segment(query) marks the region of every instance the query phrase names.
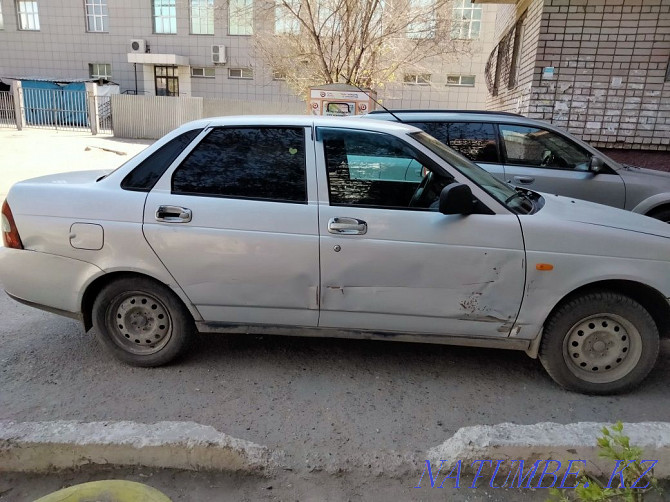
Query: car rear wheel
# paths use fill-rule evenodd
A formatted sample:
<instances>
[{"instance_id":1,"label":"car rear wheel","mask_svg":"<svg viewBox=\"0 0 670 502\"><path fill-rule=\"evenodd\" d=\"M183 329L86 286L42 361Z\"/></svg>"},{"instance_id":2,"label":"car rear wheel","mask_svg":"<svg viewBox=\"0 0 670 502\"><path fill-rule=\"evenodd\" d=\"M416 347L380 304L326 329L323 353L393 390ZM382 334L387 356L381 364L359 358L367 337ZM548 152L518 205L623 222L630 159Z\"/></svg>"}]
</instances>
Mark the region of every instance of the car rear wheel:
<instances>
[{"instance_id":1,"label":"car rear wheel","mask_svg":"<svg viewBox=\"0 0 670 502\"><path fill-rule=\"evenodd\" d=\"M130 365L150 367L166 364L185 352L195 330L190 314L179 299L168 287L146 278L138 277L117 280L105 286L100 292L93 305L93 322L99 341L120 360Z\"/></svg>"},{"instance_id":2,"label":"car rear wheel","mask_svg":"<svg viewBox=\"0 0 670 502\"><path fill-rule=\"evenodd\" d=\"M568 301L557 309L546 322L539 357L546 370L555 381L567 389L592 394L611 394L627 391L637 386L648 374L655 364L659 350L659 336L657 326L648 311L636 301L619 293L602 291L585 294Z\"/></svg>"}]
</instances>

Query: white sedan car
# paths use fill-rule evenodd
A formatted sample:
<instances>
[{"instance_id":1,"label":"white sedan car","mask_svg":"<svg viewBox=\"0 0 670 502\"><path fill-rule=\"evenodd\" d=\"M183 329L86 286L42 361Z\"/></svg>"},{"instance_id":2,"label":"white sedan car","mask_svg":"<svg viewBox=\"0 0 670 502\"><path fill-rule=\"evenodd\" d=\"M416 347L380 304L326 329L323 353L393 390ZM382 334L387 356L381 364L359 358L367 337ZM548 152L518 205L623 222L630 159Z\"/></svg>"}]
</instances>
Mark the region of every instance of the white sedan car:
<instances>
[{"instance_id":1,"label":"white sedan car","mask_svg":"<svg viewBox=\"0 0 670 502\"><path fill-rule=\"evenodd\" d=\"M129 364L149 366L163 365L183 353L197 332L285 334L426 342L523 350L540 360L553 379L570 390L603 394L628 390L640 383L653 367L670 318L670 226L647 217L590 203L509 187L419 129L401 124L340 118L246 116L196 121L180 127L113 172L74 172L20 182L12 188L2 209L2 230L5 247L0 249L0 280L9 295L21 302L82 320L86 331L93 326L100 340L115 356Z\"/></svg>"}]
</instances>

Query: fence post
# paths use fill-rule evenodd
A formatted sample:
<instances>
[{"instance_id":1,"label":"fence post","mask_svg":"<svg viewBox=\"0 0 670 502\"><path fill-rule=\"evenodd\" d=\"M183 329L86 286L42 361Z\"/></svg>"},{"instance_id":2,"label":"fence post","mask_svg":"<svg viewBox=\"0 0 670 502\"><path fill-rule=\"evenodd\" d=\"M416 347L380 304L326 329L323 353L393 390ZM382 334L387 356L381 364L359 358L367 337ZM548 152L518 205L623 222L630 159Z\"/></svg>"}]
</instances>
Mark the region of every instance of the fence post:
<instances>
[{"instance_id":1,"label":"fence post","mask_svg":"<svg viewBox=\"0 0 670 502\"><path fill-rule=\"evenodd\" d=\"M97 135L99 128L99 113L97 91L97 83L93 82L86 82L85 87L87 94L87 100L89 116L90 126L92 135Z\"/></svg>"},{"instance_id":2,"label":"fence post","mask_svg":"<svg viewBox=\"0 0 670 502\"><path fill-rule=\"evenodd\" d=\"M25 123L25 118L23 112L24 109L23 96L21 81L15 79L12 83L12 89L14 106L15 116L15 121L17 130L21 131Z\"/></svg>"}]
</instances>

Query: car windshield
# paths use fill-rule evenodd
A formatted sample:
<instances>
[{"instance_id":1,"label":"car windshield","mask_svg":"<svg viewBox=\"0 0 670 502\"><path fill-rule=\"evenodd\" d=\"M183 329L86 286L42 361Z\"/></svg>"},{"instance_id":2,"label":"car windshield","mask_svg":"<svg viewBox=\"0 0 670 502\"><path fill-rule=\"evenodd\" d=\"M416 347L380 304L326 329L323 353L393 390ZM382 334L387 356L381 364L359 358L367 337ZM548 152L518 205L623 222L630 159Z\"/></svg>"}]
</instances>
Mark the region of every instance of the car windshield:
<instances>
[{"instance_id":1,"label":"car windshield","mask_svg":"<svg viewBox=\"0 0 670 502\"><path fill-rule=\"evenodd\" d=\"M410 136L426 147L483 189L490 195L514 212L522 214L527 214L533 211L533 205L524 194L516 190L511 186L500 181L492 175L425 132L410 133Z\"/></svg>"}]
</instances>

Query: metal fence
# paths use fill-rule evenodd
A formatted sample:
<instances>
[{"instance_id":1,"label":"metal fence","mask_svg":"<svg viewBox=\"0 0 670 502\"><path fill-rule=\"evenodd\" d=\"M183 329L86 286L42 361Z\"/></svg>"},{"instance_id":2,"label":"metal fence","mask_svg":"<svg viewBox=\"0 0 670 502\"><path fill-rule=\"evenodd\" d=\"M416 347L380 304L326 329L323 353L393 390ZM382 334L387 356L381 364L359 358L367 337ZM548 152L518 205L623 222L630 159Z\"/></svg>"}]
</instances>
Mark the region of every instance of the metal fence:
<instances>
[{"instance_id":1,"label":"metal fence","mask_svg":"<svg viewBox=\"0 0 670 502\"><path fill-rule=\"evenodd\" d=\"M23 111L26 127L32 127L62 130L84 130L89 128L89 116L86 91L77 91L35 88L23 88Z\"/></svg>"},{"instance_id":2,"label":"metal fence","mask_svg":"<svg viewBox=\"0 0 670 502\"><path fill-rule=\"evenodd\" d=\"M128 138L155 139L159 138L186 122L201 118L203 98L182 98L159 96L111 95L114 136Z\"/></svg>"},{"instance_id":3,"label":"metal fence","mask_svg":"<svg viewBox=\"0 0 670 502\"><path fill-rule=\"evenodd\" d=\"M204 118L227 115L264 114L306 114L306 105L302 103L290 103L250 102L234 100L206 99L199 97L183 97L147 96L122 94L111 96L114 136L126 138L157 139L188 121Z\"/></svg>"},{"instance_id":4,"label":"metal fence","mask_svg":"<svg viewBox=\"0 0 670 502\"><path fill-rule=\"evenodd\" d=\"M111 96L107 95L108 96L99 96L96 98L97 102L98 116L98 132L103 133L111 134L113 130Z\"/></svg>"},{"instance_id":5,"label":"metal fence","mask_svg":"<svg viewBox=\"0 0 670 502\"><path fill-rule=\"evenodd\" d=\"M227 99L209 99L205 98L203 101L203 118L232 115L262 114L299 115L306 113L306 104L303 102L278 102L246 101Z\"/></svg>"},{"instance_id":6,"label":"metal fence","mask_svg":"<svg viewBox=\"0 0 670 502\"><path fill-rule=\"evenodd\" d=\"M9 127L16 128L16 116L13 96L11 92L3 91L0 94L0 127Z\"/></svg>"}]
</instances>

